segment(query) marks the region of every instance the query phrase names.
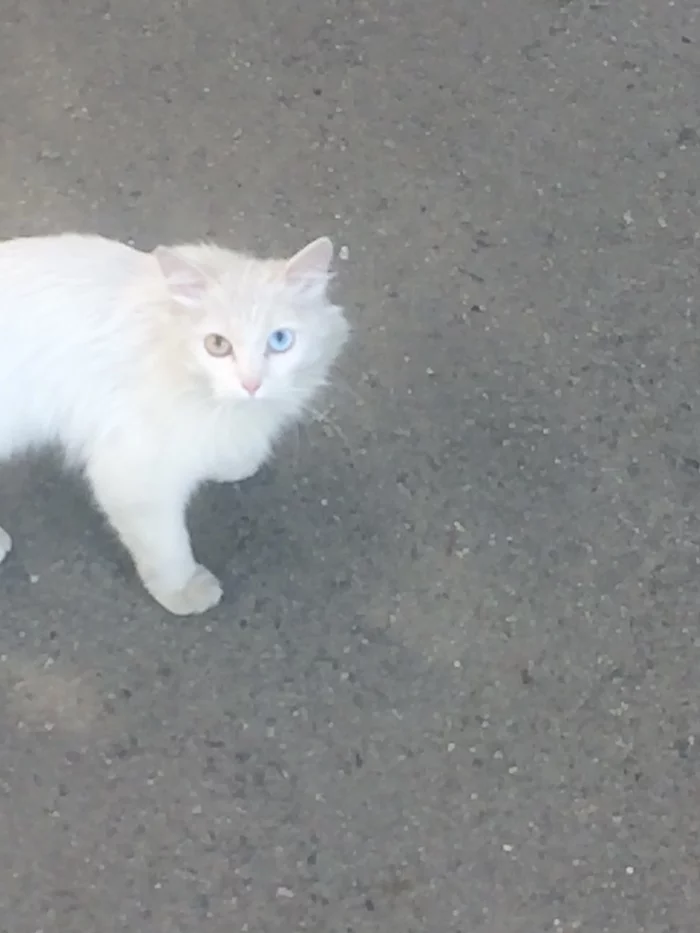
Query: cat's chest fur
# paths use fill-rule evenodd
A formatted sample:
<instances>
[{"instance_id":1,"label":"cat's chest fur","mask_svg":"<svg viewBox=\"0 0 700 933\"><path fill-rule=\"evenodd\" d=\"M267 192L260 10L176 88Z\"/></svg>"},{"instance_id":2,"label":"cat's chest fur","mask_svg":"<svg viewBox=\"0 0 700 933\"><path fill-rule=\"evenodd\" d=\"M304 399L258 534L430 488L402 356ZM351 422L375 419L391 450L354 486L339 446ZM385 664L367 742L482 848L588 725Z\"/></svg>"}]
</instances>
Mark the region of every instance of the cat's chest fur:
<instances>
[{"instance_id":1,"label":"cat's chest fur","mask_svg":"<svg viewBox=\"0 0 700 933\"><path fill-rule=\"evenodd\" d=\"M273 443L284 426L279 412L262 404L224 406L217 408L194 406L190 409L180 410L176 422L164 420L150 443L155 458L169 464L178 463L178 469L189 477L189 484L193 486L205 481L239 481L252 475L269 456ZM149 432L148 423L144 423L144 431Z\"/></svg>"}]
</instances>

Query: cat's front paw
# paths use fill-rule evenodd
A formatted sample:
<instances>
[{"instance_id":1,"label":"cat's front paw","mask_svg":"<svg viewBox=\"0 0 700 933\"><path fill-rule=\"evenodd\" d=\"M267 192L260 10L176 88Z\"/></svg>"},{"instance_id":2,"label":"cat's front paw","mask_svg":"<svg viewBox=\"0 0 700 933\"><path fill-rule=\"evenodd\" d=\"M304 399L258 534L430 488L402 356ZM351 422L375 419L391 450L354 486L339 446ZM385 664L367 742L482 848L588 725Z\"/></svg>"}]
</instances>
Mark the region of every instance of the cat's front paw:
<instances>
[{"instance_id":1,"label":"cat's front paw","mask_svg":"<svg viewBox=\"0 0 700 933\"><path fill-rule=\"evenodd\" d=\"M220 582L211 572L201 565L197 565L193 574L183 587L176 589L167 588L151 582L145 584L149 592L157 602L172 614L181 616L201 614L218 604L222 596L222 588Z\"/></svg>"},{"instance_id":2,"label":"cat's front paw","mask_svg":"<svg viewBox=\"0 0 700 933\"><path fill-rule=\"evenodd\" d=\"M0 564L2 562L12 549L12 540L9 534L0 526Z\"/></svg>"}]
</instances>

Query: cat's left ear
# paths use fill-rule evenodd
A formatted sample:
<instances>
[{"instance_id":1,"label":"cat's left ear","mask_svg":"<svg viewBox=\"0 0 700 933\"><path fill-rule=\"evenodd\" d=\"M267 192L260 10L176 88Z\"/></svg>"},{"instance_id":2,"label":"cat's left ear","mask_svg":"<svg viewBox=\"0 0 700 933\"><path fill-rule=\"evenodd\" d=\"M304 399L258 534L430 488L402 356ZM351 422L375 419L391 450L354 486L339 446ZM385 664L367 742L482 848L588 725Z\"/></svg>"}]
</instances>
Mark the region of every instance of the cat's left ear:
<instances>
[{"instance_id":1,"label":"cat's left ear","mask_svg":"<svg viewBox=\"0 0 700 933\"><path fill-rule=\"evenodd\" d=\"M185 259L175 250L163 246L159 246L152 252L158 263L173 301L185 307L195 307L199 305L207 290L207 279L204 273Z\"/></svg>"},{"instance_id":2,"label":"cat's left ear","mask_svg":"<svg viewBox=\"0 0 700 933\"><path fill-rule=\"evenodd\" d=\"M328 237L320 237L306 246L287 261L285 269L285 278L291 284L325 284L330 275L330 269L333 258L333 243Z\"/></svg>"}]
</instances>

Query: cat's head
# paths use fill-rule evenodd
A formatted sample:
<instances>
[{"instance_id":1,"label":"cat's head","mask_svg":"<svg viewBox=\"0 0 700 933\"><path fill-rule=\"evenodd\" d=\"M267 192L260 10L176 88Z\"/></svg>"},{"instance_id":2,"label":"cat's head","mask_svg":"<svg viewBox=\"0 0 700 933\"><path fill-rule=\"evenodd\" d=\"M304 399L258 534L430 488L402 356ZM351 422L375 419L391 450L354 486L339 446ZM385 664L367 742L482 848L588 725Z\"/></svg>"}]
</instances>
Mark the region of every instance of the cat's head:
<instances>
[{"instance_id":1,"label":"cat's head","mask_svg":"<svg viewBox=\"0 0 700 933\"><path fill-rule=\"evenodd\" d=\"M257 404L270 401L296 411L302 408L327 379L328 373L348 336L348 327L341 310L328 299L333 249L330 239L318 238L288 260L264 260L209 245L159 247L153 252L165 285L189 370L208 386L213 398Z\"/></svg>"}]
</instances>

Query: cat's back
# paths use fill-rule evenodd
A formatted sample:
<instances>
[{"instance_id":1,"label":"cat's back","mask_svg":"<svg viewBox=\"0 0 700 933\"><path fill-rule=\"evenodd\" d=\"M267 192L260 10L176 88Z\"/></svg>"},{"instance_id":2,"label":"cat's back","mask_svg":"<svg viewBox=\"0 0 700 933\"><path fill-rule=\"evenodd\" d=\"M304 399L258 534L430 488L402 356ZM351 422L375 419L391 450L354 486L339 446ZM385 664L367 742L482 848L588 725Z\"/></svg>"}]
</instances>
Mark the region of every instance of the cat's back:
<instances>
[{"instance_id":1,"label":"cat's back","mask_svg":"<svg viewBox=\"0 0 700 933\"><path fill-rule=\"evenodd\" d=\"M65 234L56 236L21 238L0 242L0 448L9 431L16 438L13 447L61 436L69 446L75 446L79 434L93 429L101 411L123 384L133 348L139 339L139 314L130 314L129 289L149 267L147 255L106 237Z\"/></svg>"},{"instance_id":2,"label":"cat's back","mask_svg":"<svg viewBox=\"0 0 700 933\"><path fill-rule=\"evenodd\" d=\"M0 315L10 311L9 300L14 298L27 300L59 302L64 295L73 305L84 296L105 295L138 270L143 262L143 254L122 243L99 236L67 233L53 236L22 237L0 242Z\"/></svg>"},{"instance_id":3,"label":"cat's back","mask_svg":"<svg viewBox=\"0 0 700 933\"><path fill-rule=\"evenodd\" d=\"M0 242L0 332L5 342L21 341L25 332L34 334L36 348L41 347L42 339L59 340L67 351L87 340L99 339L99 333L114 330L116 316L124 317L124 305L128 302L129 290L149 268L147 255L119 242L95 235L64 234L44 237L25 237Z\"/></svg>"}]
</instances>

